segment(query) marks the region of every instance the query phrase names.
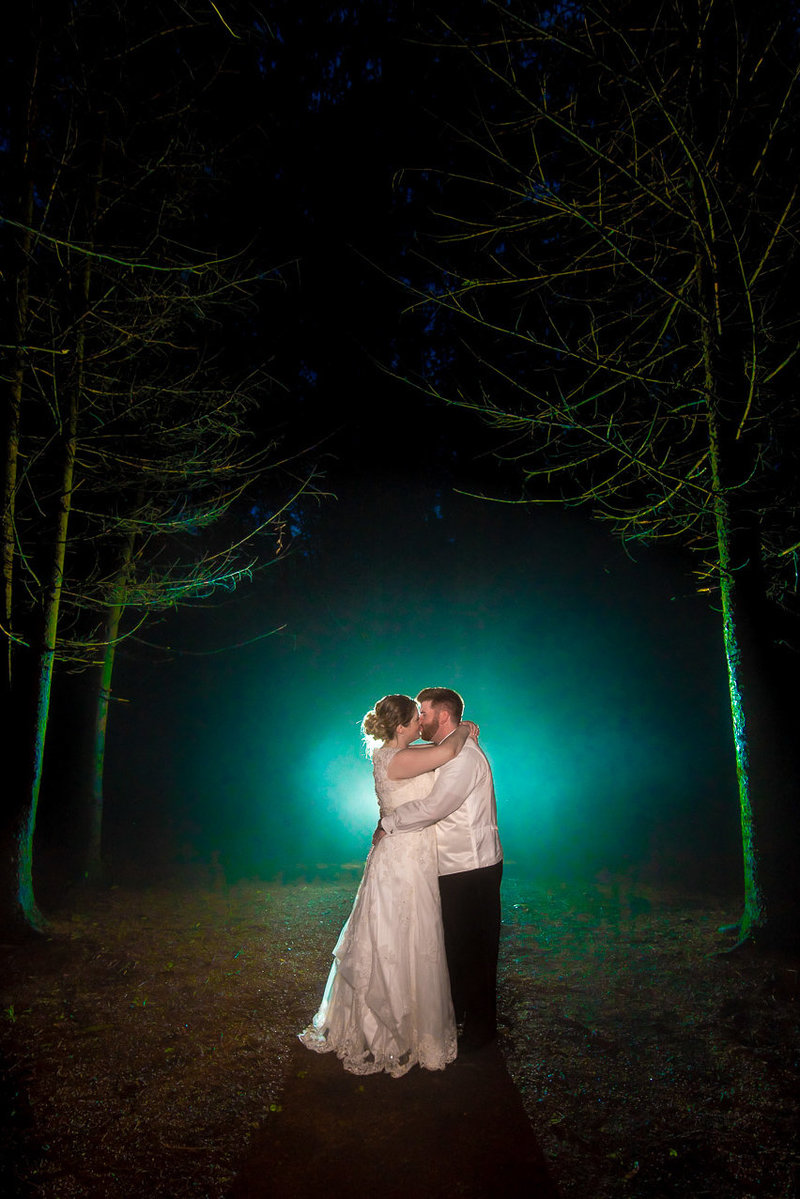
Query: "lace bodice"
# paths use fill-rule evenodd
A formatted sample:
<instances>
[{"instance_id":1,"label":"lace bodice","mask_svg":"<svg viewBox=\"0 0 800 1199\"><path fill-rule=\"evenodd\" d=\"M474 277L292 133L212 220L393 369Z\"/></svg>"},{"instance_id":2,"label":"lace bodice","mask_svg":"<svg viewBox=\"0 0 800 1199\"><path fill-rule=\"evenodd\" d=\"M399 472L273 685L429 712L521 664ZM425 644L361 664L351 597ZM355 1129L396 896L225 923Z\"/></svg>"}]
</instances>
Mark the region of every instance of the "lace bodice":
<instances>
[{"instance_id":1,"label":"lace bodice","mask_svg":"<svg viewBox=\"0 0 800 1199\"><path fill-rule=\"evenodd\" d=\"M399 749L382 746L375 750L373 756L373 768L375 788L379 803L381 816L384 816L406 802L427 797L433 786L435 772L431 771L409 779L394 780L389 778L387 772L392 759Z\"/></svg>"}]
</instances>

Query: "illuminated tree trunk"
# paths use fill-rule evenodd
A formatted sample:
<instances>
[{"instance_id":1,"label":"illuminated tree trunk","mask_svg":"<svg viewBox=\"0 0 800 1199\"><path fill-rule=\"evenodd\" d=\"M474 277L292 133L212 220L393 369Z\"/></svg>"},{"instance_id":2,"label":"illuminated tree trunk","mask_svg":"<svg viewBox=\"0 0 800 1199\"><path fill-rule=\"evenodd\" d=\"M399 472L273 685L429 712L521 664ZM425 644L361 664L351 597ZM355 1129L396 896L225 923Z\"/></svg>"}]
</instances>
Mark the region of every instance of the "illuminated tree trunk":
<instances>
[{"instance_id":1,"label":"illuminated tree trunk","mask_svg":"<svg viewBox=\"0 0 800 1199\"><path fill-rule=\"evenodd\" d=\"M775 645L774 612L770 607L763 564L757 500L748 485L757 472L761 445L747 425L754 399L745 359L762 337L748 293L741 294L740 280L759 273L741 262L741 241L733 250L724 233L727 215L709 181L691 177L695 211L697 295L701 312L706 313L700 329L709 453L710 495L716 540L723 641L727 671L738 787L743 871L743 910L738 926L740 942L787 945L795 941L800 889L788 847L797 844L797 775L792 731L787 725ZM689 89L697 144L712 146L719 132L700 89L714 68L720 41L707 35L698 54L703 68L695 72ZM714 27L710 9L707 33Z\"/></svg>"},{"instance_id":2,"label":"illuminated tree trunk","mask_svg":"<svg viewBox=\"0 0 800 1199\"><path fill-rule=\"evenodd\" d=\"M36 813L31 808L33 762L36 751L33 730L34 692L30 627L20 628L14 603L17 587L17 493L20 456L22 400L27 368L26 360L30 306L30 268L34 238L32 232L34 189L29 167L34 105L32 101L25 106L26 118L11 142L18 161L21 230L14 242L18 267L7 283L16 292L12 334L16 345L5 407L2 500L2 632L6 642L3 665L1 731L3 742L3 757L0 835L0 921L7 935L41 929L43 922L33 896L31 877L33 834Z\"/></svg>"},{"instance_id":3,"label":"illuminated tree trunk","mask_svg":"<svg viewBox=\"0 0 800 1199\"><path fill-rule=\"evenodd\" d=\"M704 336L707 390L706 399L714 518L716 527L724 650L727 666L739 796L744 889L742 917L738 925L740 941L751 939L760 944L786 944L796 936L798 890L795 864L786 860L785 847L792 843L796 818L793 755L776 698L776 680L769 647L770 629L760 563L758 532L752 514L740 510L739 494L731 480L731 460L736 460L735 435L721 418L713 387L724 371L713 372L712 337Z\"/></svg>"},{"instance_id":4,"label":"illuminated tree trunk","mask_svg":"<svg viewBox=\"0 0 800 1199\"><path fill-rule=\"evenodd\" d=\"M718 541L724 649L727 667L739 795L744 877L744 910L741 925L742 936L765 923L767 912L761 874L761 860L758 850L758 830L754 815L751 764L750 724L747 699L746 667L743 659L741 622L738 599L738 583L733 565L729 509L720 478L720 459L719 436L714 412L709 410L709 423L712 467L714 478L714 510Z\"/></svg>"},{"instance_id":5,"label":"illuminated tree trunk","mask_svg":"<svg viewBox=\"0 0 800 1199\"><path fill-rule=\"evenodd\" d=\"M81 321L88 301L91 272L90 260L87 255L82 273L73 373L68 392L68 409L62 430L62 453L59 498L48 582L44 597L40 645L33 663L34 695L32 718L23 725L23 735L27 732L21 791L17 805L18 815L12 835L12 860L16 875L15 910L12 914L13 923L41 932L46 924L35 899L33 880L33 846L42 777L62 590L74 485L79 410L82 392L85 340Z\"/></svg>"},{"instance_id":6,"label":"illuminated tree trunk","mask_svg":"<svg viewBox=\"0 0 800 1199\"><path fill-rule=\"evenodd\" d=\"M15 368L7 403L3 473L2 542L3 566L3 609L2 630L6 643L1 684L2 704L0 712L3 746L3 794L1 802L2 822L0 826L0 910L4 923L12 927L21 923L16 903L19 873L17 856L19 841L18 819L20 794L24 785L15 751L19 741L19 709L21 698L17 667L14 612L15 534L15 506L19 452L21 398L24 368L20 350ZM28 298L24 277L18 290L18 304L24 307ZM18 311L18 332L24 325L24 311Z\"/></svg>"},{"instance_id":7,"label":"illuminated tree trunk","mask_svg":"<svg viewBox=\"0 0 800 1199\"><path fill-rule=\"evenodd\" d=\"M112 676L121 621L125 606L124 601L133 555L136 534L132 531L125 544L122 563L117 578L115 589L116 598L108 610L104 635L104 655L99 674L94 723L93 749L91 765L91 781L89 791L89 823L85 873L86 881L98 882L103 878L102 838L104 803L104 765Z\"/></svg>"},{"instance_id":8,"label":"illuminated tree trunk","mask_svg":"<svg viewBox=\"0 0 800 1199\"><path fill-rule=\"evenodd\" d=\"M32 875L33 843L40 790L48 719L69 522L74 484L74 469L77 439L76 435L80 388L76 385L72 391L63 448L63 472L51 572L45 600L42 637L36 665L35 706L32 730L32 744L29 751L29 782L23 810L15 836L15 851L18 876L17 889L18 910L24 922L34 929L41 930L45 923L35 901Z\"/></svg>"}]
</instances>

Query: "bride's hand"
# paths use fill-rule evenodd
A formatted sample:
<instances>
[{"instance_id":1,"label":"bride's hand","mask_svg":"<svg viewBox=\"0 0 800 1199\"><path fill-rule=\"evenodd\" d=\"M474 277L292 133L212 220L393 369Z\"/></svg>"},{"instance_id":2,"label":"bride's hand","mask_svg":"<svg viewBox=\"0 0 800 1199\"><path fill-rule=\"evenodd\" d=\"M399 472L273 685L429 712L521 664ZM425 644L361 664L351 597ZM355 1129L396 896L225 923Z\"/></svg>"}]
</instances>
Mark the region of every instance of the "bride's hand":
<instances>
[{"instance_id":1,"label":"bride's hand","mask_svg":"<svg viewBox=\"0 0 800 1199\"><path fill-rule=\"evenodd\" d=\"M479 726L474 722L469 720L465 720L460 723L469 726L469 735L477 741L479 734Z\"/></svg>"}]
</instances>

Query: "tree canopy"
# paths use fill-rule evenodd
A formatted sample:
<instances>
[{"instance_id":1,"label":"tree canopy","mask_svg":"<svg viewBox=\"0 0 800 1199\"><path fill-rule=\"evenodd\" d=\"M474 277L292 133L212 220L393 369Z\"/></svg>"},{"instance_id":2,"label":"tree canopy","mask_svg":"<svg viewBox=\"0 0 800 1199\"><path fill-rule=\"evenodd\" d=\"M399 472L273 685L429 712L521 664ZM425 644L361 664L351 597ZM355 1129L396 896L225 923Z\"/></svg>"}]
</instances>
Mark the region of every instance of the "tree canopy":
<instances>
[{"instance_id":1,"label":"tree canopy","mask_svg":"<svg viewBox=\"0 0 800 1199\"><path fill-rule=\"evenodd\" d=\"M800 60L795 10L791 5L669 0L659 4L488 4L480 32L445 26L440 44L472 64L474 109L457 127L461 165L447 171L437 228L418 274L434 284L417 288L420 304L437 306L464 341L452 364L418 383L450 404L477 410L506 440L499 454L522 485L520 500L586 505L628 543L673 540L693 553L699 588L719 597L729 672L742 813L746 898L743 931L789 920L797 897L785 848L796 832L796 781L791 751L787 649L797 605L798 495L798 424L794 391L800 317L793 291L800 217L794 158L800 115Z\"/></svg>"},{"instance_id":2,"label":"tree canopy","mask_svg":"<svg viewBox=\"0 0 800 1199\"><path fill-rule=\"evenodd\" d=\"M264 349L237 360L236 346L253 340L253 319L263 290L278 286L270 266L246 260L239 231L227 236L215 210L215 194L226 187L227 129L212 115L229 45L214 38L216 29L155 0L132 9L85 2L51 11L33 10L13 56L2 151L7 162L0 215L5 261L3 376L9 399L5 412L3 488L3 732L8 778L2 905L11 918L40 924L32 892L31 856L55 662L101 667L96 768L100 770L114 648L149 613L235 586L257 566L273 561L282 543L286 510L311 483L314 467L287 447ZM95 809L100 812L101 792L95 779Z\"/></svg>"}]
</instances>

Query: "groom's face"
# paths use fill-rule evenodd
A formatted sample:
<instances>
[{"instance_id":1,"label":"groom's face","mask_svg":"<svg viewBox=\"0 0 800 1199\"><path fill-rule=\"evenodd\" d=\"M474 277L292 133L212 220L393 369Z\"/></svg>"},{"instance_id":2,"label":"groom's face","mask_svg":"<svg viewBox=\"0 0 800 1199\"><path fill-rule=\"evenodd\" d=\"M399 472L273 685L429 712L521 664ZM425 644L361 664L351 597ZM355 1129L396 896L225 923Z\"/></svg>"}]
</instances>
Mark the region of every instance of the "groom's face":
<instances>
[{"instance_id":1,"label":"groom's face","mask_svg":"<svg viewBox=\"0 0 800 1199\"><path fill-rule=\"evenodd\" d=\"M420 704L420 716L421 724L420 735L423 740L430 741L434 740L438 731L439 725L439 716L438 712L432 705L431 701L422 701Z\"/></svg>"}]
</instances>

